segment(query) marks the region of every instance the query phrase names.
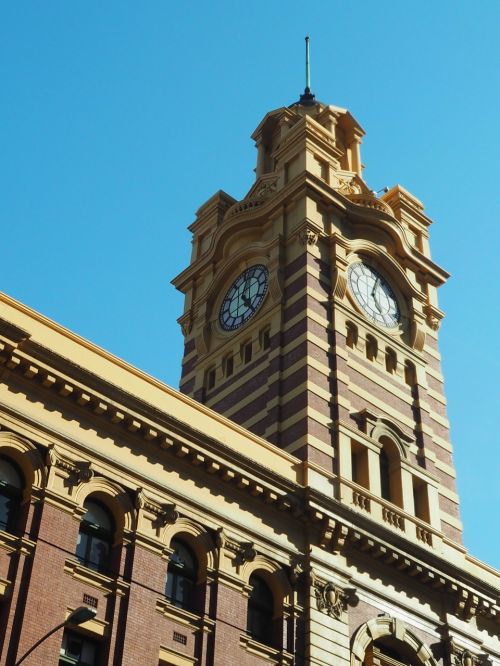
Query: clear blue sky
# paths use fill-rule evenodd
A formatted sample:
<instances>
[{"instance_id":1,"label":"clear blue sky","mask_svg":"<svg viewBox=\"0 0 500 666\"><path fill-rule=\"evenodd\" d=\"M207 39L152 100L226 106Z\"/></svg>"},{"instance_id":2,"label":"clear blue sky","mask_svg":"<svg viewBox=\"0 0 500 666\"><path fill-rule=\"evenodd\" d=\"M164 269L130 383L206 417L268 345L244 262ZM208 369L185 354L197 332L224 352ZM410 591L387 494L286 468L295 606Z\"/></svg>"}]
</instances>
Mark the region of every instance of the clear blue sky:
<instances>
[{"instance_id":1,"label":"clear blue sky","mask_svg":"<svg viewBox=\"0 0 500 666\"><path fill-rule=\"evenodd\" d=\"M324 0L309 4L298 0L238 2L95 1L4 2L0 8L1 97L0 102L0 214L2 251L0 289L171 385L178 386L182 339L176 319L182 312L182 299L168 282L189 262L190 238L186 229L199 205L220 188L240 199L252 184L255 153L250 134L268 110L294 102L303 88L303 38L308 31L312 40L312 88L320 100L349 108L367 132L362 149L366 181L374 190L400 183L425 202L427 214L436 220L431 237L434 259L453 274L441 292L440 305L448 315L441 329L441 344L467 548L476 556L500 567L499 398L499 202L497 181L499 152L499 45L500 4L494 0L421 2Z\"/></svg>"}]
</instances>

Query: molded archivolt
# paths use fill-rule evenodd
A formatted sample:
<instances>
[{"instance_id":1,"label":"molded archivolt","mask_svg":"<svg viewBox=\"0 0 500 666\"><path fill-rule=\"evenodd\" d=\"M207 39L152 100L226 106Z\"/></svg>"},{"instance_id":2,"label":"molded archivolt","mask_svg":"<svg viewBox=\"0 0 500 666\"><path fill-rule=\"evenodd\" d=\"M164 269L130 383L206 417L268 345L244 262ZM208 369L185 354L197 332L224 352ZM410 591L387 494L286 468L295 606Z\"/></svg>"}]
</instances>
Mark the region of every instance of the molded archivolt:
<instances>
[{"instance_id":1,"label":"molded archivolt","mask_svg":"<svg viewBox=\"0 0 500 666\"><path fill-rule=\"evenodd\" d=\"M397 261L384 249L372 242L363 239L360 239L349 242L349 253L347 258L349 262L356 260L360 260L366 257L370 262L370 258L375 259L375 268L380 264L389 277L392 277L397 288L405 298L412 297L421 300L422 296L421 292L412 285L405 272Z\"/></svg>"},{"instance_id":2,"label":"molded archivolt","mask_svg":"<svg viewBox=\"0 0 500 666\"><path fill-rule=\"evenodd\" d=\"M282 567L278 564L261 555L257 555L252 561L248 561L243 564L240 570L240 576L245 584L249 585L251 575L255 574L261 577L267 583L273 594L275 609L275 615L281 615L284 607L292 604L293 600L293 591L287 576Z\"/></svg>"},{"instance_id":3,"label":"molded archivolt","mask_svg":"<svg viewBox=\"0 0 500 666\"><path fill-rule=\"evenodd\" d=\"M373 215L372 209L365 209L368 213L370 219L365 219L361 222L350 216L350 220L358 227L363 225L367 227L371 230L375 227L389 235L393 242L398 253L410 257L414 257L414 249L408 241L405 235L404 229L400 222L388 214L381 214ZM350 211L355 214L359 215L359 207L357 205L355 210Z\"/></svg>"},{"instance_id":4,"label":"molded archivolt","mask_svg":"<svg viewBox=\"0 0 500 666\"><path fill-rule=\"evenodd\" d=\"M122 487L115 483L103 477L97 476L93 476L89 481L83 482L78 485L75 492L74 499L83 512L85 500L91 496L106 505L112 513L116 523L115 543L122 543L124 533L135 531L136 525L136 511L128 495Z\"/></svg>"},{"instance_id":5,"label":"molded archivolt","mask_svg":"<svg viewBox=\"0 0 500 666\"><path fill-rule=\"evenodd\" d=\"M351 643L351 666L362 666L364 661L366 652L372 642L378 639L388 636L393 638L410 649L414 656L415 663L419 663L423 666L437 666L437 663L433 657L430 650L412 631L408 629L403 621L397 618L386 616L371 620L358 628L353 637Z\"/></svg>"},{"instance_id":6,"label":"molded archivolt","mask_svg":"<svg viewBox=\"0 0 500 666\"><path fill-rule=\"evenodd\" d=\"M187 518L182 517L172 524L167 524L162 532L161 537L162 542L169 548L172 540L177 538L183 540L193 550L196 555L198 563L198 582L204 582L207 576L207 572L214 570L216 566L215 557L215 544L210 534L202 527Z\"/></svg>"},{"instance_id":7,"label":"molded archivolt","mask_svg":"<svg viewBox=\"0 0 500 666\"><path fill-rule=\"evenodd\" d=\"M203 263L213 262L229 257L231 243L236 237L246 238L246 248L248 251L248 243L258 243L262 236L261 224L259 224L258 219L249 220L247 216L244 220L238 220L231 224L228 224L221 227L214 233L209 248L203 256Z\"/></svg>"},{"instance_id":8,"label":"molded archivolt","mask_svg":"<svg viewBox=\"0 0 500 666\"><path fill-rule=\"evenodd\" d=\"M414 440L404 434L400 429L395 427L388 419L378 419L372 430L368 433L371 438L379 442L383 438L389 439L396 447L399 453L400 458L404 459L408 458L408 443Z\"/></svg>"},{"instance_id":9,"label":"molded archivolt","mask_svg":"<svg viewBox=\"0 0 500 666\"><path fill-rule=\"evenodd\" d=\"M46 470L42 456L36 447L30 441L11 432L0 432L0 455L4 455L11 458L20 468L24 476L25 482L23 493L23 502L29 501L33 488L41 489L45 487L47 479Z\"/></svg>"}]
</instances>

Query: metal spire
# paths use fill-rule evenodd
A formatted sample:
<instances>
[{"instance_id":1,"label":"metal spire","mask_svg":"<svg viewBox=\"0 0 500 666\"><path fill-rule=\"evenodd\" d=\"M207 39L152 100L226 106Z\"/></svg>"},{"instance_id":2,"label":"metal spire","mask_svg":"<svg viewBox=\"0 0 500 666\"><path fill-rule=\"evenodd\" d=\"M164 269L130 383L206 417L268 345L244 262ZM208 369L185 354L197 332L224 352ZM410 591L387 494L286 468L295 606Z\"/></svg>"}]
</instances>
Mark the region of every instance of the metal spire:
<instances>
[{"instance_id":1,"label":"metal spire","mask_svg":"<svg viewBox=\"0 0 500 666\"><path fill-rule=\"evenodd\" d=\"M306 72L306 86L304 92L300 97L299 103L306 106L315 105L315 95L311 93L310 84L310 61L309 40L309 36L305 37L306 56L305 60Z\"/></svg>"},{"instance_id":2,"label":"metal spire","mask_svg":"<svg viewBox=\"0 0 500 666\"><path fill-rule=\"evenodd\" d=\"M309 49L309 36L305 36L306 50L306 83L305 92L310 92L310 70Z\"/></svg>"}]
</instances>

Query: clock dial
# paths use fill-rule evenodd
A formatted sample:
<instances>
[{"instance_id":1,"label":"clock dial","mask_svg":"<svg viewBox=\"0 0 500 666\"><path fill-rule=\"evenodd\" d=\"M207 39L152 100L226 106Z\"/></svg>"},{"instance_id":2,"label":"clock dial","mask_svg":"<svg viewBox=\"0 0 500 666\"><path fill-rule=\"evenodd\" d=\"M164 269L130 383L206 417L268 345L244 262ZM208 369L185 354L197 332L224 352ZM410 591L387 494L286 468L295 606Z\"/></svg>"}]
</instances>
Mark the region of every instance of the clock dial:
<instances>
[{"instance_id":1,"label":"clock dial","mask_svg":"<svg viewBox=\"0 0 500 666\"><path fill-rule=\"evenodd\" d=\"M349 285L354 297L365 313L370 319L379 325L388 328L395 328L400 323L400 310L394 293L387 281L372 267L362 262L358 262L350 266L348 273Z\"/></svg>"},{"instance_id":2,"label":"clock dial","mask_svg":"<svg viewBox=\"0 0 500 666\"><path fill-rule=\"evenodd\" d=\"M268 286L268 273L267 268L263 265L258 264L246 269L234 282L226 294L222 303L219 316L219 321L222 328L228 331L237 329L252 317L260 306L265 296Z\"/></svg>"}]
</instances>

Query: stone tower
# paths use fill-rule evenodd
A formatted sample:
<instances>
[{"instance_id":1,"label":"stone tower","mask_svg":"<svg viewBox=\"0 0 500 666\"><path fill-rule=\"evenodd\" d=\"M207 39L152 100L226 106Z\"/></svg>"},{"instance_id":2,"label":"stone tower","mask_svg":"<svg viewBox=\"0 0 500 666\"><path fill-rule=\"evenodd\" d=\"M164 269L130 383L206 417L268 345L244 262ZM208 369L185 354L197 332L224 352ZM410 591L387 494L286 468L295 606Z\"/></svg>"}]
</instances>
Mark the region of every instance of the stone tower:
<instances>
[{"instance_id":1,"label":"stone tower","mask_svg":"<svg viewBox=\"0 0 500 666\"><path fill-rule=\"evenodd\" d=\"M437 337L442 313L437 306L437 289L448 277L431 259L427 232L431 223L420 201L398 184L379 196L363 180L360 146L364 131L347 109L316 102L313 95L303 95L298 103L269 112L252 135L258 151L255 183L241 202L220 190L200 208L192 225L193 245L191 265L173 281L185 295L185 310L180 320L185 340L181 390L299 458L331 473L334 498L409 536L441 549L443 543L460 544L461 534Z\"/></svg>"}]
</instances>

